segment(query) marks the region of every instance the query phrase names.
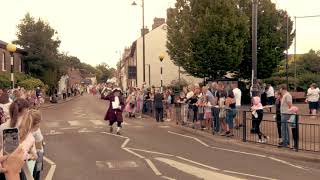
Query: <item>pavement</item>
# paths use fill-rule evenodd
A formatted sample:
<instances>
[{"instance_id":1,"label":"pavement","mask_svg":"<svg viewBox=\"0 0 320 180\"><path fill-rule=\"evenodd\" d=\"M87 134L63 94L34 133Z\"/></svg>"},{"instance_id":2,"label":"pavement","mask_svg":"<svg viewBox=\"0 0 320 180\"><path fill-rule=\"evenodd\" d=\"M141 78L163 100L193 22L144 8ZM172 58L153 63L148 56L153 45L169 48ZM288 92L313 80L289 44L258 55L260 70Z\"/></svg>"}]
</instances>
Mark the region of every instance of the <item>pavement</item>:
<instances>
[{"instance_id":1,"label":"pavement","mask_svg":"<svg viewBox=\"0 0 320 180\"><path fill-rule=\"evenodd\" d=\"M198 179L217 180L258 179L282 179L299 180L303 178L308 180L318 179L320 175L320 163L295 158L265 151L240 146L236 143L231 143L227 140L218 140L178 127L169 122L163 123L156 123L154 119L147 117L140 119L125 119L121 136L109 133L107 123L102 120L107 108L107 102L91 95L85 95L67 102L41 109L44 120L41 126L46 142L46 158L42 179L49 180L53 179L60 180L139 180L143 179L150 180L167 179L171 180L175 179L188 180Z\"/></svg>"}]
</instances>

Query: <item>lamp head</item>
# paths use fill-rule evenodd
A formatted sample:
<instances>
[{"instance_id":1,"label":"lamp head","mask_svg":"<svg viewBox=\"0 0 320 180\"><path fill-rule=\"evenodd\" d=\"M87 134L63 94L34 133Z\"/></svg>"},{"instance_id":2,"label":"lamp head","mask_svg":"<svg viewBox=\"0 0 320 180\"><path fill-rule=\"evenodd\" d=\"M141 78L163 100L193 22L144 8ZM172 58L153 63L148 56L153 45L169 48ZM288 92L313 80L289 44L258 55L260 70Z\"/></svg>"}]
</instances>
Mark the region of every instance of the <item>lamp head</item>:
<instances>
[{"instance_id":1,"label":"lamp head","mask_svg":"<svg viewBox=\"0 0 320 180\"><path fill-rule=\"evenodd\" d=\"M133 0L132 6L136 6L138 4L134 1Z\"/></svg>"},{"instance_id":2,"label":"lamp head","mask_svg":"<svg viewBox=\"0 0 320 180\"><path fill-rule=\"evenodd\" d=\"M160 53L159 58L160 61L162 62L163 61L165 57L164 53Z\"/></svg>"},{"instance_id":3,"label":"lamp head","mask_svg":"<svg viewBox=\"0 0 320 180\"><path fill-rule=\"evenodd\" d=\"M15 45L10 43L8 43L6 47L7 51L8 51L12 53L16 52L16 48L17 49Z\"/></svg>"}]
</instances>

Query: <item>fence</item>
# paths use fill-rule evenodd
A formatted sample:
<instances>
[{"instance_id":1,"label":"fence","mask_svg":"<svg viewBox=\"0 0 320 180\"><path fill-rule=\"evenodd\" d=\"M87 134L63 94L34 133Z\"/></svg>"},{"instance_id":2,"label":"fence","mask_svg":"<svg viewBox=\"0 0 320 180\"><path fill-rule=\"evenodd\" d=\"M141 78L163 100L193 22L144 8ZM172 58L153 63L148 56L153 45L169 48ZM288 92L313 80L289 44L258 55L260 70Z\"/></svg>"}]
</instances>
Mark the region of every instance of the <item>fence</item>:
<instances>
[{"instance_id":1,"label":"fence","mask_svg":"<svg viewBox=\"0 0 320 180\"><path fill-rule=\"evenodd\" d=\"M296 115L296 123L282 123L276 120L277 113L265 112L263 114L263 118L259 126L262 133L268 137L267 140L263 143L274 146L278 146L280 141L279 137L281 133L280 128L282 126L288 128L289 132L290 148L295 149L296 151L300 150L309 151L320 152L320 116L302 115ZM217 117L212 119L209 124L204 123L205 121L198 120L199 119L199 113L195 113L192 109L190 109L188 104L176 104L172 111L174 119L178 124L192 128L199 129L210 132L214 132L212 128L216 127L218 118L219 123L226 123L226 118L219 118L219 110L212 108L212 111L216 111L215 113L211 113ZM255 121L252 117L252 112L247 109L237 109L232 123L236 125L233 129L233 138L241 140L245 142L260 143L256 130L254 129ZM145 114L149 115L154 117L154 110L152 101L147 101ZM207 128L203 128L204 125Z\"/></svg>"}]
</instances>

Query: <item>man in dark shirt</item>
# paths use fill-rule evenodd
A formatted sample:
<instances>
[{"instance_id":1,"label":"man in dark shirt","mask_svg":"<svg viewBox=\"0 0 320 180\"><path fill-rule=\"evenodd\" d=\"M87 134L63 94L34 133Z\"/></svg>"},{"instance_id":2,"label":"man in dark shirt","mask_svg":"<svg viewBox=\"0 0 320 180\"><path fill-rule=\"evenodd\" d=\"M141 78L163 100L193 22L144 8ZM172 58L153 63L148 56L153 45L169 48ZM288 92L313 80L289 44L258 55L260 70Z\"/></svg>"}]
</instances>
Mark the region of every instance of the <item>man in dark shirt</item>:
<instances>
[{"instance_id":1,"label":"man in dark shirt","mask_svg":"<svg viewBox=\"0 0 320 180\"><path fill-rule=\"evenodd\" d=\"M163 122L163 102L164 98L162 92L161 94L159 90L157 90L155 95L154 98L154 105L156 112L156 121L159 122Z\"/></svg>"}]
</instances>

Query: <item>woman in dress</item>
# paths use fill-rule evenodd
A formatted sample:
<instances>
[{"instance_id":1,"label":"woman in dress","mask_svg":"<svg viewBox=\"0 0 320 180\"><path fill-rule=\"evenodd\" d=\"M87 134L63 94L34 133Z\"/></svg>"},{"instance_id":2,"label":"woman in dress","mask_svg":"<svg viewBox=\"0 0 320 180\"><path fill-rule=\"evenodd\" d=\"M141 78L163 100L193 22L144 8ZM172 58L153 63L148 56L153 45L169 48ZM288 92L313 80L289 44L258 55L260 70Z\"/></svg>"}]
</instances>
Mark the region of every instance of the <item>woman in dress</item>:
<instances>
[{"instance_id":1,"label":"woman in dress","mask_svg":"<svg viewBox=\"0 0 320 180\"><path fill-rule=\"evenodd\" d=\"M113 125L116 121L117 123L117 132L118 136L122 127L122 125L121 125L123 121L122 113L125 105L124 102L121 90L122 89L116 88L112 91L112 93L105 97L105 100L108 100L110 103L108 110L105 116L104 120L109 121L110 134L111 133L113 132Z\"/></svg>"}]
</instances>

